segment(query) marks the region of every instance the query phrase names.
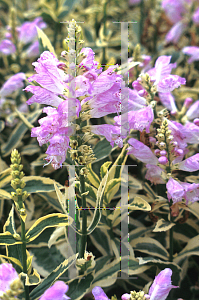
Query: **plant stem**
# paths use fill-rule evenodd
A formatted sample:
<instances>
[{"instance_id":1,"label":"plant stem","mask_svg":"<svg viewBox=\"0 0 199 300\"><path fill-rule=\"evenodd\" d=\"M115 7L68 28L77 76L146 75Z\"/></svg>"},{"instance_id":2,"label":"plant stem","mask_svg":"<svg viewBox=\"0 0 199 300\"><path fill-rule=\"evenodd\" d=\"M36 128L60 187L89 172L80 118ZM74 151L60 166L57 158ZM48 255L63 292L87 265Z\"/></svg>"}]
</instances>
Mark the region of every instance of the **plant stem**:
<instances>
[{"instance_id":1,"label":"plant stem","mask_svg":"<svg viewBox=\"0 0 199 300\"><path fill-rule=\"evenodd\" d=\"M85 180L84 175L80 175L80 188L81 194L82 204L82 233L80 242L79 257L80 258L84 258L84 254L86 249L87 237L87 215L86 204L86 200L85 195L82 195L84 192L85 194Z\"/></svg>"},{"instance_id":2,"label":"plant stem","mask_svg":"<svg viewBox=\"0 0 199 300\"><path fill-rule=\"evenodd\" d=\"M170 248L169 257L169 261L172 262L173 260L173 227L172 227L169 232L170 238L169 236L170 244Z\"/></svg>"},{"instance_id":3,"label":"plant stem","mask_svg":"<svg viewBox=\"0 0 199 300\"><path fill-rule=\"evenodd\" d=\"M25 229L25 224L21 218L21 232L22 248L22 261L23 269L23 273L27 274L27 263L26 246ZM24 281L25 294L25 298L26 300L30 300L29 293L29 287L25 285L25 278Z\"/></svg>"}]
</instances>

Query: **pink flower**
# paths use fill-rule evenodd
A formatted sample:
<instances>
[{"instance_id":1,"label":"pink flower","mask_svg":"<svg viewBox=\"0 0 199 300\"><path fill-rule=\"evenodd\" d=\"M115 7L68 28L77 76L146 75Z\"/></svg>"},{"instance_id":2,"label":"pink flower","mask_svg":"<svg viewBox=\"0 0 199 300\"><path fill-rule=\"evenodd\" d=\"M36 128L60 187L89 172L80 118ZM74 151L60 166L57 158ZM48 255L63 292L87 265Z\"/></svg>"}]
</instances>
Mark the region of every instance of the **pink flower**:
<instances>
[{"instance_id":1,"label":"pink flower","mask_svg":"<svg viewBox=\"0 0 199 300\"><path fill-rule=\"evenodd\" d=\"M1 41L0 46L0 53L5 54L3 55L8 55L12 54L16 52L16 48L14 44L12 43L13 42L7 39L5 39Z\"/></svg>"},{"instance_id":2,"label":"pink flower","mask_svg":"<svg viewBox=\"0 0 199 300\"><path fill-rule=\"evenodd\" d=\"M164 10L166 14L172 23L175 23L181 20L184 13L186 13L185 2L187 1L183 0L177 0L179 1L171 0L163 0L162 3L162 7Z\"/></svg>"},{"instance_id":3,"label":"pink flower","mask_svg":"<svg viewBox=\"0 0 199 300\"><path fill-rule=\"evenodd\" d=\"M57 96L52 92L42 88L43 87L30 85L24 89L24 91L33 93L34 94L26 103L29 105L36 102L37 103L49 105L57 107L58 105L64 101L64 100Z\"/></svg>"},{"instance_id":4,"label":"pink flower","mask_svg":"<svg viewBox=\"0 0 199 300\"><path fill-rule=\"evenodd\" d=\"M31 44L25 52L25 57L28 58L34 57L38 57L40 52L39 51L39 41L37 40Z\"/></svg>"},{"instance_id":5,"label":"pink flower","mask_svg":"<svg viewBox=\"0 0 199 300\"><path fill-rule=\"evenodd\" d=\"M196 154L186 159L179 163L178 168L180 170L186 171L189 172L194 172L199 170L199 153Z\"/></svg>"},{"instance_id":6,"label":"pink flower","mask_svg":"<svg viewBox=\"0 0 199 300\"><path fill-rule=\"evenodd\" d=\"M82 48L82 50L80 52L81 55L83 53L85 57L81 62L79 65L79 67L84 67L86 70L97 69L97 66L100 64L96 61L94 61L95 54L93 50L92 49L87 47L88 48Z\"/></svg>"},{"instance_id":7,"label":"pink flower","mask_svg":"<svg viewBox=\"0 0 199 300\"><path fill-rule=\"evenodd\" d=\"M12 264L4 263L0 265L0 296L4 296L3 295L6 291L10 290L10 285L14 280L19 278L18 273L16 271L12 266Z\"/></svg>"},{"instance_id":8,"label":"pink flower","mask_svg":"<svg viewBox=\"0 0 199 300\"><path fill-rule=\"evenodd\" d=\"M152 285L149 290L149 295L144 295L146 296L150 296L150 300L165 300L167 297L169 293L172 288L178 288L178 286L175 286L171 284L171 282L172 270L169 268L167 268L163 270L156 276L154 281Z\"/></svg>"},{"instance_id":9,"label":"pink flower","mask_svg":"<svg viewBox=\"0 0 199 300\"><path fill-rule=\"evenodd\" d=\"M23 81L26 79L26 75L23 73L17 73L9 78L3 85L0 91L0 93L1 97L5 97L11 94L15 91L23 87L24 85Z\"/></svg>"},{"instance_id":10,"label":"pink flower","mask_svg":"<svg viewBox=\"0 0 199 300\"><path fill-rule=\"evenodd\" d=\"M192 120L196 118L199 118L199 100L198 100L193 104L191 106L186 113L186 117L187 116L189 120Z\"/></svg>"},{"instance_id":11,"label":"pink flower","mask_svg":"<svg viewBox=\"0 0 199 300\"><path fill-rule=\"evenodd\" d=\"M70 287L63 282L61 281L56 281L51 287L46 290L44 294L43 294L39 300L65 300L72 299L65 295L65 294L68 290L69 288Z\"/></svg>"},{"instance_id":12,"label":"pink flower","mask_svg":"<svg viewBox=\"0 0 199 300\"><path fill-rule=\"evenodd\" d=\"M199 47L193 46L186 46L188 47L184 47L182 50L183 53L187 55L191 56L188 60L187 62L190 64L191 63L194 61L198 61L199 59Z\"/></svg>"},{"instance_id":13,"label":"pink flower","mask_svg":"<svg viewBox=\"0 0 199 300\"><path fill-rule=\"evenodd\" d=\"M113 147L114 145L114 143L118 145L118 147L122 148L123 146L123 142L122 138L124 138L127 136L122 136L121 133L121 128L118 126L111 125L107 124L103 124L101 125L91 125L90 128L91 132L95 133L96 134L105 136L105 138L109 141L111 146Z\"/></svg>"},{"instance_id":14,"label":"pink flower","mask_svg":"<svg viewBox=\"0 0 199 300\"><path fill-rule=\"evenodd\" d=\"M157 85L157 88L158 92L167 93L172 91L176 88L178 88L181 84L185 84L186 82L185 78L183 78L177 75L170 75L172 68L176 67L176 63L170 63L171 57L172 56L161 56L156 60L155 67L151 69L147 72L150 76L152 81L155 81L154 85Z\"/></svg>"},{"instance_id":15,"label":"pink flower","mask_svg":"<svg viewBox=\"0 0 199 300\"><path fill-rule=\"evenodd\" d=\"M92 289L92 293L94 297L95 300L109 300L109 299L101 287L96 286L97 287L95 287Z\"/></svg>"},{"instance_id":16,"label":"pink flower","mask_svg":"<svg viewBox=\"0 0 199 300\"><path fill-rule=\"evenodd\" d=\"M25 44L29 43L34 40L37 36L37 31L36 26L42 29L46 28L47 24L44 22L43 21L41 17L36 17L34 21L30 22L25 22L19 29L20 33L19 34L19 40Z\"/></svg>"},{"instance_id":17,"label":"pink flower","mask_svg":"<svg viewBox=\"0 0 199 300\"><path fill-rule=\"evenodd\" d=\"M187 27L187 23L185 23L181 21L178 22L172 26L172 27L167 34L165 38L165 39L167 43L172 43L176 44L179 40L181 36Z\"/></svg>"},{"instance_id":18,"label":"pink flower","mask_svg":"<svg viewBox=\"0 0 199 300\"><path fill-rule=\"evenodd\" d=\"M184 189L181 184L177 181L175 180L171 177L167 183L166 185L167 191L167 196L170 202L170 199L172 199L174 205L176 202L180 202L184 196Z\"/></svg>"},{"instance_id":19,"label":"pink flower","mask_svg":"<svg viewBox=\"0 0 199 300\"><path fill-rule=\"evenodd\" d=\"M147 171L145 177L148 180L152 183L156 185L157 184L165 184L165 182L162 178L161 175L164 171L161 167L154 165L150 164L146 164Z\"/></svg>"},{"instance_id":20,"label":"pink flower","mask_svg":"<svg viewBox=\"0 0 199 300\"><path fill-rule=\"evenodd\" d=\"M193 22L198 25L199 25L199 8L197 8L194 13L192 17Z\"/></svg>"},{"instance_id":21,"label":"pink flower","mask_svg":"<svg viewBox=\"0 0 199 300\"><path fill-rule=\"evenodd\" d=\"M27 79L30 81L34 81L33 80L40 84L42 87L54 93L63 95L64 90L67 86L63 81L65 76L64 71L58 68L57 65L59 64L59 60L55 57L53 53L51 53L48 51L44 51L41 55L39 59L35 62L33 64L35 67L35 71L39 74L35 74Z\"/></svg>"},{"instance_id":22,"label":"pink flower","mask_svg":"<svg viewBox=\"0 0 199 300\"><path fill-rule=\"evenodd\" d=\"M181 186L183 187L185 192L184 197L186 200L186 205L187 205L189 201L193 203L194 202L199 201L199 184L195 184L195 183L192 184L184 182L181 182Z\"/></svg>"},{"instance_id":23,"label":"pink flower","mask_svg":"<svg viewBox=\"0 0 199 300\"><path fill-rule=\"evenodd\" d=\"M127 154L132 154L138 159L143 162L148 164L157 165L158 161L157 157L154 155L150 148L145 145L141 142L133 138L130 138L128 141L128 142L131 146L127 148L128 152Z\"/></svg>"},{"instance_id":24,"label":"pink flower","mask_svg":"<svg viewBox=\"0 0 199 300\"><path fill-rule=\"evenodd\" d=\"M175 114L177 112L177 108L175 102L175 100L173 96L170 92L166 93L163 93L159 92L159 97L161 102L167 109L171 111L171 114Z\"/></svg>"}]
</instances>

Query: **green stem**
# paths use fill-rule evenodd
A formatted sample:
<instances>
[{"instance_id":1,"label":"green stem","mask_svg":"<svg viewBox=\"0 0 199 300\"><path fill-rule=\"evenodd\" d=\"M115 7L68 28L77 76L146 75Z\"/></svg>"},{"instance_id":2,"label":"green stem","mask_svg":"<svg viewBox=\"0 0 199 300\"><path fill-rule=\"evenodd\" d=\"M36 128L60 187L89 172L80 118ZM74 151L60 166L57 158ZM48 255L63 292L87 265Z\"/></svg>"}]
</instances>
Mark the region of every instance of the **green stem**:
<instances>
[{"instance_id":1,"label":"green stem","mask_svg":"<svg viewBox=\"0 0 199 300\"><path fill-rule=\"evenodd\" d=\"M26 246L25 229L25 224L21 218L21 232L22 248L22 261L23 269L23 273L27 274L27 263ZM25 278L24 280L25 294L25 298L26 300L30 300L29 293L29 287L25 285Z\"/></svg>"},{"instance_id":2,"label":"green stem","mask_svg":"<svg viewBox=\"0 0 199 300\"><path fill-rule=\"evenodd\" d=\"M86 199L85 195L82 195L84 192L85 194L85 180L84 175L80 175L80 188L81 192L82 205L83 210L82 211L82 233L80 242L79 257L80 258L84 258L84 254L86 249L87 237L87 216L86 203Z\"/></svg>"},{"instance_id":3,"label":"green stem","mask_svg":"<svg viewBox=\"0 0 199 300\"><path fill-rule=\"evenodd\" d=\"M143 31L144 17L144 0L141 0L140 5L140 17L139 32L139 41L141 45L141 40Z\"/></svg>"},{"instance_id":4,"label":"green stem","mask_svg":"<svg viewBox=\"0 0 199 300\"><path fill-rule=\"evenodd\" d=\"M169 236L170 245L169 260L171 263L173 260L173 227L172 227L169 232L170 238Z\"/></svg>"}]
</instances>

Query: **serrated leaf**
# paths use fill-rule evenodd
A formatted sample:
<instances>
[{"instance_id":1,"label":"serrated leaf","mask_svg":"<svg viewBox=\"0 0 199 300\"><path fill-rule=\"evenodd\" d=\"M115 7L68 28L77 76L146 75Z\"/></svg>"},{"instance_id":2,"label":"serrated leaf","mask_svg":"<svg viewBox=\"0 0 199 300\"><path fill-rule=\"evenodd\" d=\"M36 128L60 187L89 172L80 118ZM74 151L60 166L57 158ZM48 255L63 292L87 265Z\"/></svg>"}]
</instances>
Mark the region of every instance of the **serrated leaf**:
<instances>
[{"instance_id":1,"label":"serrated leaf","mask_svg":"<svg viewBox=\"0 0 199 300\"><path fill-rule=\"evenodd\" d=\"M26 234L27 243L29 243L38 237L45 229L50 227L65 226L69 226L72 222L71 218L70 216L59 213L55 213L39 218L34 224L28 231Z\"/></svg>"},{"instance_id":2,"label":"serrated leaf","mask_svg":"<svg viewBox=\"0 0 199 300\"><path fill-rule=\"evenodd\" d=\"M155 229L154 227L153 232L158 232L167 231L173 227L174 225L175 227L175 223L172 223L168 221L166 221L163 219L159 219L156 224Z\"/></svg>"},{"instance_id":3,"label":"serrated leaf","mask_svg":"<svg viewBox=\"0 0 199 300\"><path fill-rule=\"evenodd\" d=\"M38 35L39 42L41 47L41 49L40 53L42 53L44 51L49 51L55 55L55 57L57 57L54 49L50 41L47 36L40 28L36 26Z\"/></svg>"},{"instance_id":4,"label":"serrated leaf","mask_svg":"<svg viewBox=\"0 0 199 300\"><path fill-rule=\"evenodd\" d=\"M64 260L56 269L43 280L30 294L31 300L33 300L37 299L57 280L75 261L78 255L79 254L76 254L74 255L68 259Z\"/></svg>"}]
</instances>

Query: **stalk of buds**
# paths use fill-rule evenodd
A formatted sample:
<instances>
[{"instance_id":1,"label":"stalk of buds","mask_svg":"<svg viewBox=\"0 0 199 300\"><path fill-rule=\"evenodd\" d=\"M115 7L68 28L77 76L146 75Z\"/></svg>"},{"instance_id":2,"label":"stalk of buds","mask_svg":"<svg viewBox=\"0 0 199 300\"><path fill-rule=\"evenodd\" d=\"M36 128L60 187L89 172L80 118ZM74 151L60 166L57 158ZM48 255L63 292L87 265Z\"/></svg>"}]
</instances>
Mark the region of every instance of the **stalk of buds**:
<instances>
[{"instance_id":1,"label":"stalk of buds","mask_svg":"<svg viewBox=\"0 0 199 300\"><path fill-rule=\"evenodd\" d=\"M11 160L12 164L10 166L12 170L11 174L12 176L11 185L16 192L11 192L11 197L15 203L17 209L20 215L20 216L23 220L25 223L26 215L26 211L24 203L27 198L30 194L27 193L27 191L23 191L23 189L26 185L26 183L22 179L24 176L24 174L22 170L23 169L23 165L21 163L20 165L21 159L20 155L16 149L14 149L11 154Z\"/></svg>"}]
</instances>

